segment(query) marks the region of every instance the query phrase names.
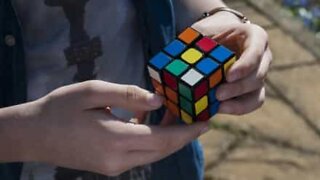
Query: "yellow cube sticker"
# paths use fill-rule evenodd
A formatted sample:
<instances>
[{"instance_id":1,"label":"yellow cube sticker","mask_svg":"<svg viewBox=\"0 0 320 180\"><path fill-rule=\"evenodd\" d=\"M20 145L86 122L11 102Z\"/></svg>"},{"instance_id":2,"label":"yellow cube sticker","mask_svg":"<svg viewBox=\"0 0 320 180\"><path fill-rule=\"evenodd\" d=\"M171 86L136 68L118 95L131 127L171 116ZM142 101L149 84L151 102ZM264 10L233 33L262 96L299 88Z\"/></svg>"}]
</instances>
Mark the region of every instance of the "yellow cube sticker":
<instances>
[{"instance_id":1,"label":"yellow cube sticker","mask_svg":"<svg viewBox=\"0 0 320 180\"><path fill-rule=\"evenodd\" d=\"M231 67L236 61L236 57L234 57L231 59L226 63L225 62L224 69L224 74L226 77L226 75L228 71Z\"/></svg>"},{"instance_id":2,"label":"yellow cube sticker","mask_svg":"<svg viewBox=\"0 0 320 180\"><path fill-rule=\"evenodd\" d=\"M186 52L183 53L181 57L182 57L183 60L190 64L193 64L200 60L202 58L203 54L199 51L193 48L188 49Z\"/></svg>"},{"instance_id":3,"label":"yellow cube sticker","mask_svg":"<svg viewBox=\"0 0 320 180\"><path fill-rule=\"evenodd\" d=\"M209 97L205 96L203 97L198 101L195 103L195 107L196 115L200 114L201 112L207 108L208 104L208 98Z\"/></svg>"},{"instance_id":4,"label":"yellow cube sticker","mask_svg":"<svg viewBox=\"0 0 320 180\"><path fill-rule=\"evenodd\" d=\"M181 119L187 124L192 124L193 120L192 122L192 117L188 114L182 110L181 111Z\"/></svg>"}]
</instances>

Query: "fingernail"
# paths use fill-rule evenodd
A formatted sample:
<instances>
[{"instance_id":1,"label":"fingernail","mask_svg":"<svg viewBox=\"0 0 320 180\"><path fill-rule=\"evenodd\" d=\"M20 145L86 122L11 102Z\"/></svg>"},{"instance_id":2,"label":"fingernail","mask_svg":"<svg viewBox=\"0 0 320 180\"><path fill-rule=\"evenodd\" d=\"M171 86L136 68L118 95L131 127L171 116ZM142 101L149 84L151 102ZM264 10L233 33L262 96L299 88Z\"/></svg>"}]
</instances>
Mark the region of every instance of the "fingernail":
<instances>
[{"instance_id":1,"label":"fingernail","mask_svg":"<svg viewBox=\"0 0 320 180\"><path fill-rule=\"evenodd\" d=\"M158 107L162 105L162 97L156 94L150 93L149 93L147 97L147 101L149 105L156 107Z\"/></svg>"}]
</instances>

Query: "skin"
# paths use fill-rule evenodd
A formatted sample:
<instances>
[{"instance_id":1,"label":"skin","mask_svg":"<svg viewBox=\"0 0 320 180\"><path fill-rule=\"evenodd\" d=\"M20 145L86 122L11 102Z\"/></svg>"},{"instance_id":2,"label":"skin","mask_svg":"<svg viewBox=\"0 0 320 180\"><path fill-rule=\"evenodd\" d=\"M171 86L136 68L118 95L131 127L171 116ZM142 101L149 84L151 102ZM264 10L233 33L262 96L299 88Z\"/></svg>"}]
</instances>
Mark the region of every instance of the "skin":
<instances>
[{"instance_id":1,"label":"skin","mask_svg":"<svg viewBox=\"0 0 320 180\"><path fill-rule=\"evenodd\" d=\"M265 92L264 81L267 75L268 70L272 60L272 55L268 43L268 36L264 29L254 24L245 24L240 21L238 17L228 12L219 12L214 15L192 24L192 27L207 36L211 37L221 44L225 45L236 53L238 58L237 62L231 67L226 76L227 82L219 86L216 93L217 99L222 102L218 112L222 114L243 115L254 111L263 105L265 98ZM176 2L177 10L178 22L182 22L183 26L194 21L196 19L204 12L213 9L215 3L219 4L219 6L225 6L222 1L200 0L195 4L193 0L181 0ZM162 125L169 125L175 123L175 118L168 110L163 121L162 120ZM190 12L191 15L186 19L183 12Z\"/></svg>"},{"instance_id":2,"label":"skin","mask_svg":"<svg viewBox=\"0 0 320 180\"><path fill-rule=\"evenodd\" d=\"M24 104L0 109L0 162L29 161L45 162L64 167L90 171L108 175L117 175L136 166L153 162L163 158L178 150L186 144L208 130L208 123L198 123L188 126L175 125L155 127L146 125L129 123L111 114L110 108L118 107L135 112L137 115L132 121L144 119L146 112L159 108L162 104L161 97L135 86L114 84L100 81L90 81L60 88L40 99ZM264 81L272 56L268 46L268 37L264 30L256 25L243 24L233 14L221 12L193 24L194 28L206 35L211 36L219 42L234 50L240 58L232 67L227 75L227 82L219 87L217 91L218 99L222 101L219 112L229 114L242 114L251 112L261 106L265 98ZM216 0L176 0L177 19L181 27L186 23L194 22L202 13L216 7L225 6L222 1ZM167 111L161 124L166 125L173 123L174 117ZM180 12L189 12L187 18Z\"/></svg>"},{"instance_id":3,"label":"skin","mask_svg":"<svg viewBox=\"0 0 320 180\"><path fill-rule=\"evenodd\" d=\"M219 111L221 113L239 115L245 114L254 111L262 105L265 99L265 92L264 83L272 58L272 54L268 45L268 35L262 28L254 24L244 24L237 21L225 23L223 24L223 14L217 14L216 17L210 17L194 24L192 26L206 35L212 36L212 38L236 52L238 59L228 72L226 76L227 82L221 85L217 90L217 96L218 100L222 101ZM222 24L222 25L217 26L217 24Z\"/></svg>"},{"instance_id":4,"label":"skin","mask_svg":"<svg viewBox=\"0 0 320 180\"><path fill-rule=\"evenodd\" d=\"M117 175L133 167L153 162L161 159L178 150L191 141L208 130L208 123L199 123L192 126L181 126L159 127L128 123L112 114L106 107L118 107L133 111L150 111L159 108L162 104L162 98L145 90L135 86L114 84L101 81L88 81L86 82L63 87L56 90L44 97L36 101L11 107L0 109L0 162L29 161L45 162L64 167L90 171L112 176Z\"/></svg>"}]
</instances>

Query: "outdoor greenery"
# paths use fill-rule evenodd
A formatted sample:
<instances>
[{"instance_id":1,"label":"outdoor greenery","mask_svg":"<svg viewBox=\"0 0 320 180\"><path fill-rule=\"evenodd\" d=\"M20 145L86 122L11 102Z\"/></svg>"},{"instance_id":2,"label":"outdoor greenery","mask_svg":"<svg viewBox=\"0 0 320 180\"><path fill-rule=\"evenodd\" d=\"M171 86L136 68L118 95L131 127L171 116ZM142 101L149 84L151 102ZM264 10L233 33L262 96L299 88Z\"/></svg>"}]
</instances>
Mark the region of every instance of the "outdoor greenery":
<instances>
[{"instance_id":1,"label":"outdoor greenery","mask_svg":"<svg viewBox=\"0 0 320 180\"><path fill-rule=\"evenodd\" d=\"M304 25L316 32L320 33L320 0L282 0L282 5L289 10L292 14L293 15L299 18L303 21Z\"/></svg>"}]
</instances>

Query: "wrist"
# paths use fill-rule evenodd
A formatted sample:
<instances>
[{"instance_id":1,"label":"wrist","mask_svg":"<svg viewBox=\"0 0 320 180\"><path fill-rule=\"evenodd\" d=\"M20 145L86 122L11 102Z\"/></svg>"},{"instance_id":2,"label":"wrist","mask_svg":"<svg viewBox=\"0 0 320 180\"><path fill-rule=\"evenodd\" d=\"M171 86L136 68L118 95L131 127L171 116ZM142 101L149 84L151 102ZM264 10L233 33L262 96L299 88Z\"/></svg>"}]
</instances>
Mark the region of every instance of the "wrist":
<instances>
[{"instance_id":1,"label":"wrist","mask_svg":"<svg viewBox=\"0 0 320 180\"><path fill-rule=\"evenodd\" d=\"M211 15L208 17L201 19L192 25L192 27L203 34L207 36L213 36L222 32L226 29L225 28L231 25L238 24L243 24L241 20L237 16L232 13L225 11L219 11L212 15Z\"/></svg>"},{"instance_id":2,"label":"wrist","mask_svg":"<svg viewBox=\"0 0 320 180\"><path fill-rule=\"evenodd\" d=\"M35 106L37 106L37 102L33 102L10 107L1 109L0 112L0 161L5 162L28 161L37 161L37 154L38 149L36 145L38 142L36 138L34 138L38 136L36 128L36 123Z\"/></svg>"},{"instance_id":3,"label":"wrist","mask_svg":"<svg viewBox=\"0 0 320 180\"><path fill-rule=\"evenodd\" d=\"M202 19L203 20L211 18L219 19L223 19L225 22L230 23L242 23L241 19L234 14L226 11L220 11L206 18Z\"/></svg>"},{"instance_id":4,"label":"wrist","mask_svg":"<svg viewBox=\"0 0 320 180\"><path fill-rule=\"evenodd\" d=\"M220 12L227 12L231 14L232 14L238 18L239 18L242 23L246 23L250 24L250 21L249 20L245 15L238 11L230 8L228 7L223 6L221 7L215 8L209 11L207 11L203 13L201 18L199 19L203 19L211 16Z\"/></svg>"}]
</instances>

